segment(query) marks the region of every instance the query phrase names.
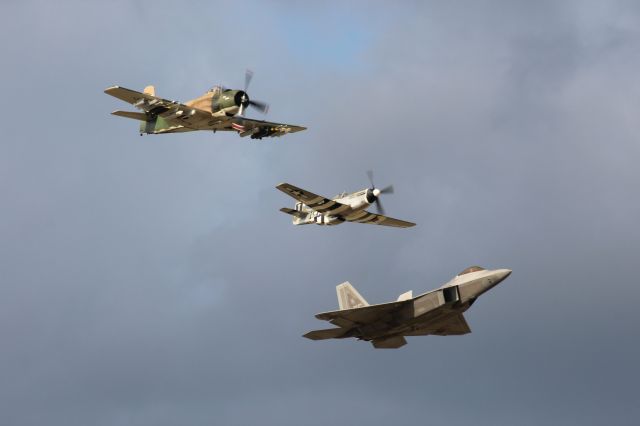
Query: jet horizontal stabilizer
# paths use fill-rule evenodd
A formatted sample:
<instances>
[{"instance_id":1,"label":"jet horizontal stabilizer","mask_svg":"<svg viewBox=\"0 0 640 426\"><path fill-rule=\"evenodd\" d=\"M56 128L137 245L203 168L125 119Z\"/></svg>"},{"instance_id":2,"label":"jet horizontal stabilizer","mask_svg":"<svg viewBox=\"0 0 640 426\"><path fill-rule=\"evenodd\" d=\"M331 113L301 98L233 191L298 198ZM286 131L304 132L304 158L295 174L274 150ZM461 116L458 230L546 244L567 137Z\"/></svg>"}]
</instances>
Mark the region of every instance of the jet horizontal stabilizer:
<instances>
[{"instance_id":1,"label":"jet horizontal stabilizer","mask_svg":"<svg viewBox=\"0 0 640 426\"><path fill-rule=\"evenodd\" d=\"M394 349L398 348L407 344L406 339L401 336L395 336L390 338L382 339L376 339L371 342L374 347L378 349Z\"/></svg>"},{"instance_id":2,"label":"jet horizontal stabilizer","mask_svg":"<svg viewBox=\"0 0 640 426\"><path fill-rule=\"evenodd\" d=\"M307 333L303 336L312 340L321 340L334 338L338 338L344 335L348 330L344 328L332 328L330 329L315 330Z\"/></svg>"}]
</instances>

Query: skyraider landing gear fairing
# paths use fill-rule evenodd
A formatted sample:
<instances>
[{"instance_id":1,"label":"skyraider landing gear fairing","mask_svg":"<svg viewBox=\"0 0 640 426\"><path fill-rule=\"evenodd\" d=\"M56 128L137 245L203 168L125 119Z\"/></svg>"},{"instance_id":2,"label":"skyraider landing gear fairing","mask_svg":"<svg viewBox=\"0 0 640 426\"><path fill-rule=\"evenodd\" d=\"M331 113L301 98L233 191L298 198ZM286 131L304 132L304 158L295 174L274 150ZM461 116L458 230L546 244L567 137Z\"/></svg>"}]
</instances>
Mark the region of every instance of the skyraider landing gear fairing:
<instances>
[{"instance_id":1,"label":"skyraider landing gear fairing","mask_svg":"<svg viewBox=\"0 0 640 426\"><path fill-rule=\"evenodd\" d=\"M140 134L160 134L195 131L199 130L220 131L235 131L242 137L249 136L253 139L261 139L265 137L274 137L305 130L306 127L251 119L244 116L244 112L248 107L252 107L264 113L268 112L268 104L250 99L247 92L253 73L247 69L245 76L245 83L244 90L234 90L216 86L203 95L184 104L174 101L163 99L155 96L155 87L147 86L142 93L121 87L115 86L105 89L106 93L131 104L143 112L121 111L113 111L113 115L134 119L140 121Z\"/></svg>"},{"instance_id":2,"label":"skyraider landing gear fairing","mask_svg":"<svg viewBox=\"0 0 640 426\"><path fill-rule=\"evenodd\" d=\"M507 278L513 272L508 269L487 270L481 267L473 266L464 270L443 286L413 298L412 290L404 293L394 302L374 305L370 305L348 281L336 287L340 310L317 314L316 318L330 322L339 327L308 332L303 336L313 340L339 339L351 337L371 342L375 348L398 348L406 344L405 336L445 335L463 335L471 332L463 314L475 301L480 296Z\"/></svg>"},{"instance_id":3,"label":"skyraider landing gear fairing","mask_svg":"<svg viewBox=\"0 0 640 426\"><path fill-rule=\"evenodd\" d=\"M336 225L346 221L404 228L415 226L415 223L405 221L385 216L383 208L379 198L381 194L393 193L393 186L389 186L382 189L375 188L372 173L368 171L371 187L354 193L342 193L331 199L320 196L287 183L281 183L275 187L298 201L294 209L284 208L279 210L293 216L293 225L313 224L324 225ZM377 207L378 214L371 213L365 210L373 204Z\"/></svg>"}]
</instances>

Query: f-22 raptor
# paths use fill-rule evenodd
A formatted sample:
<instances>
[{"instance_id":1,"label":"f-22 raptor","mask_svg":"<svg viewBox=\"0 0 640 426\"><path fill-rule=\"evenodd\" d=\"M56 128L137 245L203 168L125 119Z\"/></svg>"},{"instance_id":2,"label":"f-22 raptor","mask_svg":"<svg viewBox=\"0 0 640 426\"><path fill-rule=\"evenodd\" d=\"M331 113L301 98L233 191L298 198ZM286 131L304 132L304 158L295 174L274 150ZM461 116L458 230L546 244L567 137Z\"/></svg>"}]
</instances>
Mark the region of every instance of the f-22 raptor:
<instances>
[{"instance_id":1,"label":"f-22 raptor","mask_svg":"<svg viewBox=\"0 0 640 426\"><path fill-rule=\"evenodd\" d=\"M336 287L340 310L317 314L316 318L330 322L339 328L310 331L303 336L313 340L339 339L351 337L371 342L375 348L398 348L407 344L405 336L445 335L463 335L471 332L463 314L480 296L507 278L513 272L508 269L487 270L478 266L472 266L462 271L442 287L413 298L412 290L402 294L395 302L370 305L348 281Z\"/></svg>"}]
</instances>

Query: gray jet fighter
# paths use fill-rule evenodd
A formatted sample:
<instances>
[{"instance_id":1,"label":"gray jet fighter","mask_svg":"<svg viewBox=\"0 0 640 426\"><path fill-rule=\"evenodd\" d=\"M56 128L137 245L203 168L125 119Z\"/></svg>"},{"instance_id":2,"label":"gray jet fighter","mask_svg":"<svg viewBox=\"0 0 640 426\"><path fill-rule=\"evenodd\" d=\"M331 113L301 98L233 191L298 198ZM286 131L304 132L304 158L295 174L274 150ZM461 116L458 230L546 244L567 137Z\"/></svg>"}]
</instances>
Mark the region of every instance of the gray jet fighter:
<instances>
[{"instance_id":1,"label":"gray jet fighter","mask_svg":"<svg viewBox=\"0 0 640 426\"><path fill-rule=\"evenodd\" d=\"M380 194L393 193L393 186L388 186L382 189L376 188L373 182L373 174L369 170L368 175L372 187L351 193L342 193L331 199L326 198L297 187L288 183L281 183L275 187L296 200L295 209L283 208L279 210L293 216L293 225L313 224L324 225L336 225L346 221L404 228L415 226L415 223L405 221L385 216L380 200ZM377 207L378 214L366 211L373 203Z\"/></svg>"},{"instance_id":2,"label":"gray jet fighter","mask_svg":"<svg viewBox=\"0 0 640 426\"><path fill-rule=\"evenodd\" d=\"M463 314L475 301L478 297L507 278L513 272L508 269L487 270L478 266L473 266L464 270L443 286L413 298L412 290L402 294L395 302L373 305L369 305L366 301L348 281L336 287L340 310L317 314L316 318L330 322L339 328L310 331L303 336L313 340L336 339L352 337L371 342L375 348L398 348L406 344L405 336L441 335L463 335L471 332Z\"/></svg>"}]
</instances>

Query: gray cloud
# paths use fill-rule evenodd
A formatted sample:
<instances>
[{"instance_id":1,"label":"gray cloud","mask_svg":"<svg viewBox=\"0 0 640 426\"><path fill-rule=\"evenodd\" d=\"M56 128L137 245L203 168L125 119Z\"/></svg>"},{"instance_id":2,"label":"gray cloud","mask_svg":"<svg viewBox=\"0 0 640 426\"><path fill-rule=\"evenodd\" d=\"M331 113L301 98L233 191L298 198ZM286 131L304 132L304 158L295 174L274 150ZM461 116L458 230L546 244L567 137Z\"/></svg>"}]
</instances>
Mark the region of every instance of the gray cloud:
<instances>
[{"instance_id":1,"label":"gray cloud","mask_svg":"<svg viewBox=\"0 0 640 426\"><path fill-rule=\"evenodd\" d=\"M0 144L0 195L4 205L0 228L0 336L4 342L0 360L0 410L7 425L99 425L396 423L475 424L632 424L635 417L638 347L636 261L639 248L638 153L638 9L633 3L524 2L412 3L389 10L384 3L303 6L296 3L182 4L119 1L108 6L70 0L56 5L40 2L4 2L0 8L5 76L1 82L5 133ZM461 338L414 338L400 351L376 351L356 341L310 342L299 335L322 325L312 314L336 307L334 286L348 278L370 302L384 302L409 289L423 291L438 286L467 265L513 268L513 277L478 302L467 314L473 333ZM245 66L255 70L251 96L271 102L270 119L309 125L309 131L273 141L251 142L231 135L190 134L139 138L134 123L107 115L122 105L100 92L112 83L135 88L154 83L160 95L175 99L193 98L214 83L241 85ZM277 209L291 201L272 187L284 180L326 195L364 187L369 167L381 184L394 183L397 193L384 201L389 214L419 222L413 230L375 229L364 226L294 228Z\"/></svg>"}]
</instances>

